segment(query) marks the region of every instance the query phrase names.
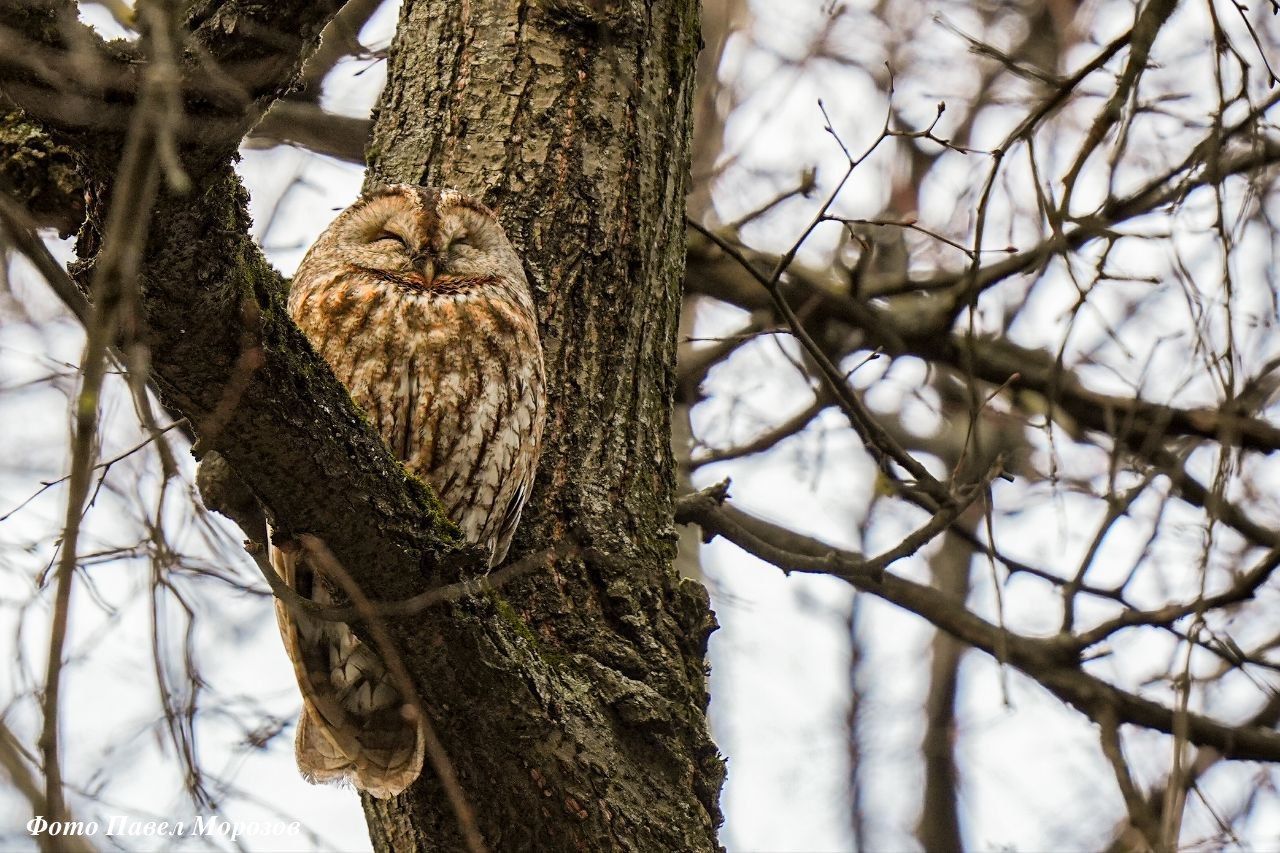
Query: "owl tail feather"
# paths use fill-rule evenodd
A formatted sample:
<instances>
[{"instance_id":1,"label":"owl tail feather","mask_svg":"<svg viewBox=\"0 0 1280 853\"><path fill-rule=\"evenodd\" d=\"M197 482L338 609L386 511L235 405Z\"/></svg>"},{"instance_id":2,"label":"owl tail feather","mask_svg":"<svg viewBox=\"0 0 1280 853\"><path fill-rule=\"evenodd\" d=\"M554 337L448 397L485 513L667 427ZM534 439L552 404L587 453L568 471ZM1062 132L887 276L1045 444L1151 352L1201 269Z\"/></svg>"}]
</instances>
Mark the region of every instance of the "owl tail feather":
<instances>
[{"instance_id":1,"label":"owl tail feather","mask_svg":"<svg viewBox=\"0 0 1280 853\"><path fill-rule=\"evenodd\" d=\"M304 702L296 733L296 756L300 772L310 783L347 782L376 798L385 799L399 794L420 775L424 753L425 733L416 708L405 702L378 654L354 635L344 623L313 619L289 610L283 602L276 600L276 611L286 650L294 666ZM271 548L271 564L288 584L322 605L332 603L322 582L310 583L304 554Z\"/></svg>"}]
</instances>

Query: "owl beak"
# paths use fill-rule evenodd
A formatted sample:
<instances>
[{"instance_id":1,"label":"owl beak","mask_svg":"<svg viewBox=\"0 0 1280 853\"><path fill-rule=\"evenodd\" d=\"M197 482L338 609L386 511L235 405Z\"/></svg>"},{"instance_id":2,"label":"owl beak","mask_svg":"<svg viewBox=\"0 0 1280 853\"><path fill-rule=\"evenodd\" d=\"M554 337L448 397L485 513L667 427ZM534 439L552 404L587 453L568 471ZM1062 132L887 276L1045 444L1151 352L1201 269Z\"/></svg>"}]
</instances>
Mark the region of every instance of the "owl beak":
<instances>
[{"instance_id":1,"label":"owl beak","mask_svg":"<svg viewBox=\"0 0 1280 853\"><path fill-rule=\"evenodd\" d=\"M435 274L435 259L433 255L429 254L420 254L415 259L415 265L422 276L424 281L429 284L434 280Z\"/></svg>"}]
</instances>

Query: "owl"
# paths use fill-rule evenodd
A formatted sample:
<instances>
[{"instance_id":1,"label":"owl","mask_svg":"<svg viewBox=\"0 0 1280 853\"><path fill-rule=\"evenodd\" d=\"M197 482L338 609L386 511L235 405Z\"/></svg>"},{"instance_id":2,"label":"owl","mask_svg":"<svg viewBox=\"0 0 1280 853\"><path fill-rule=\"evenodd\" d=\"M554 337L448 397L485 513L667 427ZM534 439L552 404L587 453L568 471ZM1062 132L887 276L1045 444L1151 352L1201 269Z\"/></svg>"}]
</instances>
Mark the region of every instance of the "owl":
<instances>
[{"instance_id":1,"label":"owl","mask_svg":"<svg viewBox=\"0 0 1280 853\"><path fill-rule=\"evenodd\" d=\"M289 313L409 471L431 485L468 542L487 550L491 567L504 559L532 484L539 455L545 412L544 366L531 292L518 257L491 209L460 192L394 184L363 197L339 215L308 251L294 278L288 300ZM345 781L381 799L397 795L420 775L425 733L374 649L357 638L344 623L308 619L277 602L277 617L304 699L295 742L299 769L310 782ZM319 603L330 603L333 584L326 586L304 551L271 548L271 564L291 587Z\"/></svg>"}]
</instances>

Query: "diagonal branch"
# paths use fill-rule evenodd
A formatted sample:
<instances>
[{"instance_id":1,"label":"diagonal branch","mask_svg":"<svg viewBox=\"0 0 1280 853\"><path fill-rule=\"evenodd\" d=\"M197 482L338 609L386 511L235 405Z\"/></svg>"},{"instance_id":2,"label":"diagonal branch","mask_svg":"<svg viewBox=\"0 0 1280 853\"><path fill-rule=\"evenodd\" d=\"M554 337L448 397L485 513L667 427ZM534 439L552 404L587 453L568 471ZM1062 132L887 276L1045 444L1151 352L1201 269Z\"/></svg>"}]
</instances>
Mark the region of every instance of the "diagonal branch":
<instances>
[{"instance_id":1,"label":"diagonal branch","mask_svg":"<svg viewBox=\"0 0 1280 853\"><path fill-rule=\"evenodd\" d=\"M1053 694L1097 722L1112 719L1169 734L1184 730L1190 743L1216 749L1224 758L1280 762L1280 732L1257 725L1230 725L1198 713L1178 712L1157 702L1119 688L1083 670L1069 638L1041 639L1011 632L984 619L938 590L886 572L878 575L875 569L888 565L881 560L891 555L905 556L925 544L913 537L875 561L766 522L724 503L726 485L682 497L677 501L676 522L699 525L707 537L721 536L753 555L785 570L828 574L847 581L860 590L917 614L959 640L1019 669Z\"/></svg>"},{"instance_id":2,"label":"diagonal branch","mask_svg":"<svg viewBox=\"0 0 1280 853\"><path fill-rule=\"evenodd\" d=\"M1265 420L1227 409L1188 409L1092 391L1049 353L1020 346L1004 340L978 338L971 340L937 327L935 321L944 315L942 300L924 314L883 309L841 293L836 272L792 269L779 288L793 300L818 305L812 316L853 326L866 336L861 346L873 345L893 356L912 355L952 366L991 384L1034 393L1051 405L1050 415L1093 430L1111 433L1117 421L1126 427L1119 435L1129 449L1139 450L1170 437L1182 435L1214 440L1265 453L1280 449L1280 429ZM775 257L745 249L721 254L716 243L691 231L686 289L753 311L772 307L769 297L759 289L757 265L768 266L776 261ZM1051 239L1033 249L988 266L978 273L978 279L991 282L1034 269L1054 254L1075 247L1103 232L1079 227L1062 240ZM1279 144L1260 152L1250 151L1228 164L1238 170L1256 168L1267 162L1280 162ZM1172 200L1179 190L1168 188L1157 196L1144 196L1143 205L1118 205L1117 209L1136 214Z\"/></svg>"}]
</instances>

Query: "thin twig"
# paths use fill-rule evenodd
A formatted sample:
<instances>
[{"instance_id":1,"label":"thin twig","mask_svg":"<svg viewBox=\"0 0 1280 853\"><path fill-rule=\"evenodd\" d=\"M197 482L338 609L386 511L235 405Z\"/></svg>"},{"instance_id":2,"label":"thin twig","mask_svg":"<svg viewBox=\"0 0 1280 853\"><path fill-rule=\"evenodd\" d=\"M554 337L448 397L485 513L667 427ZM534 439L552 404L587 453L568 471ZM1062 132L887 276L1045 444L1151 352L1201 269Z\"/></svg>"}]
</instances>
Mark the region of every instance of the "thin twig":
<instances>
[{"instance_id":1,"label":"thin twig","mask_svg":"<svg viewBox=\"0 0 1280 853\"><path fill-rule=\"evenodd\" d=\"M251 548L251 556L275 597L297 613L316 620L337 622L354 623L364 620L370 611L380 618L402 618L418 614L431 607L469 597L488 593L536 570L550 566L555 560L578 554L578 547L564 545L548 548L525 556L492 572L429 590L402 601L367 601L367 608L352 606L324 606L298 593L283 580L271 566L262 549L255 546Z\"/></svg>"}]
</instances>

